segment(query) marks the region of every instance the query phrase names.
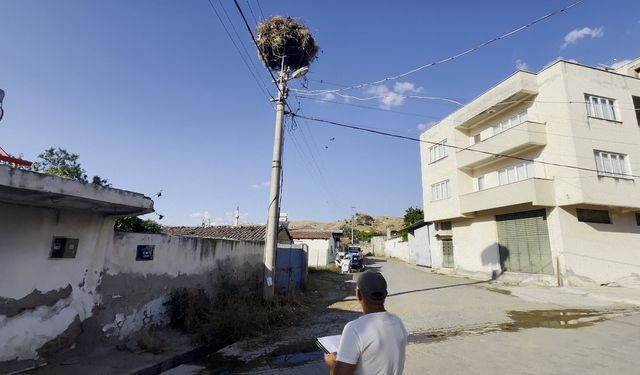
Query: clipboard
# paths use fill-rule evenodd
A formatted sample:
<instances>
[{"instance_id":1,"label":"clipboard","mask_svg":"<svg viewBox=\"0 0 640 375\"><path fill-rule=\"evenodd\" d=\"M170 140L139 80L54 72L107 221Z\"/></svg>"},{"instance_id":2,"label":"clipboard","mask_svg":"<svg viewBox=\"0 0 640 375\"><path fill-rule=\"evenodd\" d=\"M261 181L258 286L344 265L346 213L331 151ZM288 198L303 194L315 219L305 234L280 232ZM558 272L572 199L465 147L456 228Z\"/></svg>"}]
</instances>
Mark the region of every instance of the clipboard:
<instances>
[{"instance_id":1,"label":"clipboard","mask_svg":"<svg viewBox=\"0 0 640 375\"><path fill-rule=\"evenodd\" d=\"M316 344L324 353L329 354L335 352L337 352L340 344L341 335L330 336L320 337L316 339Z\"/></svg>"}]
</instances>

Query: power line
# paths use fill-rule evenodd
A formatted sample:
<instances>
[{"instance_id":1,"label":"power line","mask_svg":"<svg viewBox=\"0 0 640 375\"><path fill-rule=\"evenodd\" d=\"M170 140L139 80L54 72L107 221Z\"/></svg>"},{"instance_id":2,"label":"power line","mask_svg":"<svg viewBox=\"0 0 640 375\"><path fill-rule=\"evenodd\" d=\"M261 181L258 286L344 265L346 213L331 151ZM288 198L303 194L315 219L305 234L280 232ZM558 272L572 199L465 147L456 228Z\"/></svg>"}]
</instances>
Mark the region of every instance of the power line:
<instances>
[{"instance_id":1,"label":"power line","mask_svg":"<svg viewBox=\"0 0 640 375\"><path fill-rule=\"evenodd\" d=\"M227 19L231 25L232 29L244 51L248 59L253 67L260 78L262 82L264 86L264 81L261 76L258 69L255 64L250 54L240 36L235 26L221 0L217 0L224 13Z\"/></svg>"},{"instance_id":2,"label":"power line","mask_svg":"<svg viewBox=\"0 0 640 375\"><path fill-rule=\"evenodd\" d=\"M473 149L430 141L422 140L418 138L391 133L353 125L327 120L296 114L291 115L295 117L299 117L311 121L328 124L336 126L390 137L435 145L441 145L448 148L459 150L467 150L469 151L497 157L501 157L540 164L578 170L600 173L597 169L574 166L558 163L549 162L509 155L508 155ZM639 175L625 174L620 176L629 177L640 178Z\"/></svg>"},{"instance_id":3,"label":"power line","mask_svg":"<svg viewBox=\"0 0 640 375\"><path fill-rule=\"evenodd\" d=\"M256 0L256 2L258 6L260 13L262 17L262 19L266 19L265 15L264 14L260 4L260 0Z\"/></svg>"},{"instance_id":4,"label":"power line","mask_svg":"<svg viewBox=\"0 0 640 375\"><path fill-rule=\"evenodd\" d=\"M258 23L257 19L250 4L250 1L248 0L246 0L247 5L249 9L253 19L256 24Z\"/></svg>"},{"instance_id":5,"label":"power line","mask_svg":"<svg viewBox=\"0 0 640 375\"><path fill-rule=\"evenodd\" d=\"M463 56L469 54L498 41L513 35L519 32L535 25L552 17L567 11L585 1L586 0L579 0L569 5L540 17L506 33L492 38L484 42L449 57L426 64L397 75L386 77L376 81L358 84L338 89L330 90L308 90L307 93L333 93L380 84L392 80L396 80L427 68L446 63Z\"/></svg>"},{"instance_id":6,"label":"power line","mask_svg":"<svg viewBox=\"0 0 640 375\"><path fill-rule=\"evenodd\" d=\"M377 107L373 107L344 102L334 101L330 100L311 97L300 96L300 99L311 100L322 102L335 104L355 107L359 108L372 110L393 113L411 116L426 118L437 119L441 119L441 117L433 116L422 114L395 110Z\"/></svg>"},{"instance_id":7,"label":"power line","mask_svg":"<svg viewBox=\"0 0 640 375\"><path fill-rule=\"evenodd\" d=\"M261 89L268 99L274 99L270 94L261 84L246 60L226 26L217 10L214 6L211 0L208 0L208 2L224 29L228 37L234 46L236 50L240 56L244 64L251 74L254 80L260 89Z\"/></svg>"}]
</instances>

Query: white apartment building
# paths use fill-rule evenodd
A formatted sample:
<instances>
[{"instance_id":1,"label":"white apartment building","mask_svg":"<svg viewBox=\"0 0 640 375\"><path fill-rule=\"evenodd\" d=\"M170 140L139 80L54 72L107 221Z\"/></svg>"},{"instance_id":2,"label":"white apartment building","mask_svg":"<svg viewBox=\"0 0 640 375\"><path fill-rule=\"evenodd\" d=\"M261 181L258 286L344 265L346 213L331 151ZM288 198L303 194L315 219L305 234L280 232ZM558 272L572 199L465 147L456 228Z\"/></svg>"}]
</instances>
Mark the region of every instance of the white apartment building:
<instances>
[{"instance_id":1,"label":"white apartment building","mask_svg":"<svg viewBox=\"0 0 640 375\"><path fill-rule=\"evenodd\" d=\"M561 60L536 73L518 71L423 133L421 137L421 161L425 222L434 222L431 240L431 256L433 267L451 268L463 272L504 273L508 277L537 279L544 282L576 285L595 283L601 284L633 278L640 279L640 176L640 58L615 70L596 68Z\"/></svg>"}]
</instances>

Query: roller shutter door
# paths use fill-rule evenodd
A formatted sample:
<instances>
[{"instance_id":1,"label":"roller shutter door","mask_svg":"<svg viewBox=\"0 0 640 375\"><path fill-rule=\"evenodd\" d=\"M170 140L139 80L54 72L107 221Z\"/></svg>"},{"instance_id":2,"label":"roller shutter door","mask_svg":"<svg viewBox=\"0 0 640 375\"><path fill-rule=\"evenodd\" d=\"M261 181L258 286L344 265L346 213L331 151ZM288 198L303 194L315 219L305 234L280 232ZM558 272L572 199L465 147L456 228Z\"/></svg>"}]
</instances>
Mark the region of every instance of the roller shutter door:
<instances>
[{"instance_id":1,"label":"roller shutter door","mask_svg":"<svg viewBox=\"0 0 640 375\"><path fill-rule=\"evenodd\" d=\"M541 274L554 274L554 270L551 255L545 209L496 216L501 267L504 271Z\"/></svg>"}]
</instances>

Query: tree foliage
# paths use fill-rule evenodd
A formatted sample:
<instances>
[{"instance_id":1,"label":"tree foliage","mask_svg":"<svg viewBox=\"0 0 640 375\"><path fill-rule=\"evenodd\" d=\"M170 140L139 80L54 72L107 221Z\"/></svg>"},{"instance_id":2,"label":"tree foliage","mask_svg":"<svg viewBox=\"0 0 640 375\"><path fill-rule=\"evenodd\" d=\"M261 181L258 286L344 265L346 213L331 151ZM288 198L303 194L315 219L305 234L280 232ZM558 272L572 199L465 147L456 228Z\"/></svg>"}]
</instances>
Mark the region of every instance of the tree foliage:
<instances>
[{"instance_id":1,"label":"tree foliage","mask_svg":"<svg viewBox=\"0 0 640 375\"><path fill-rule=\"evenodd\" d=\"M160 233L163 227L158 223L150 219L144 220L138 217L129 217L123 217L117 218L114 227L114 231L125 232L152 233Z\"/></svg>"},{"instance_id":2,"label":"tree foliage","mask_svg":"<svg viewBox=\"0 0 640 375\"><path fill-rule=\"evenodd\" d=\"M52 147L44 151L42 154L38 155L39 160L33 163L31 168L35 171L87 183L87 176L85 171L78 162L79 155L70 153L66 150L61 148L56 149Z\"/></svg>"},{"instance_id":3,"label":"tree foliage","mask_svg":"<svg viewBox=\"0 0 640 375\"><path fill-rule=\"evenodd\" d=\"M38 156L38 161L34 162L30 169L38 172L78 181L85 183L89 182L87 178L86 172L82 167L78 161L80 155L69 153L66 149L60 148L55 148L51 147ZM111 187L109 181L98 176L93 176L92 183L98 186L105 187Z\"/></svg>"},{"instance_id":4,"label":"tree foliage","mask_svg":"<svg viewBox=\"0 0 640 375\"><path fill-rule=\"evenodd\" d=\"M404 225L407 226L411 225L419 221L424 219L424 213L422 209L418 208L414 208L411 206L407 209L406 209L404 217L403 216Z\"/></svg>"}]
</instances>

